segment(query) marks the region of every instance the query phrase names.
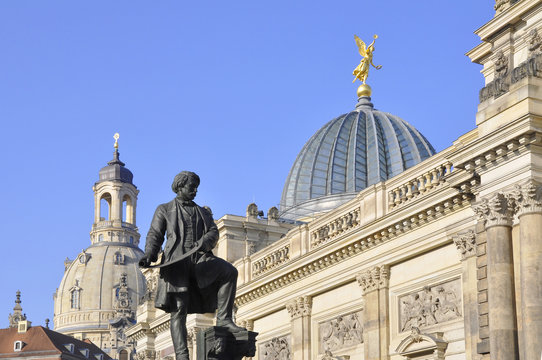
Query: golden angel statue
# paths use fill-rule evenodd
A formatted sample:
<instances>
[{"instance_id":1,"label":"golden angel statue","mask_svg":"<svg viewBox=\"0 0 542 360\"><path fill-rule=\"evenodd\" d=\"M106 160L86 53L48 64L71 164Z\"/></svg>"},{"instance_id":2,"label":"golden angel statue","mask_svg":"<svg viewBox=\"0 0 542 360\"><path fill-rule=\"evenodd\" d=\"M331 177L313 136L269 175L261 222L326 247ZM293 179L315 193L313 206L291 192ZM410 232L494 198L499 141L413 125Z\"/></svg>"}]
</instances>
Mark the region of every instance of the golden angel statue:
<instances>
[{"instance_id":1,"label":"golden angel statue","mask_svg":"<svg viewBox=\"0 0 542 360\"><path fill-rule=\"evenodd\" d=\"M376 35L373 36L374 40L367 48L365 43L356 35L354 35L356 43L359 49L360 54L363 58L358 66L354 69L353 74L355 77L353 83L358 78L364 85L368 76L370 65L371 65L377 70L383 67L380 65L374 65L372 58L373 58L374 46L375 40L379 37Z\"/></svg>"}]
</instances>

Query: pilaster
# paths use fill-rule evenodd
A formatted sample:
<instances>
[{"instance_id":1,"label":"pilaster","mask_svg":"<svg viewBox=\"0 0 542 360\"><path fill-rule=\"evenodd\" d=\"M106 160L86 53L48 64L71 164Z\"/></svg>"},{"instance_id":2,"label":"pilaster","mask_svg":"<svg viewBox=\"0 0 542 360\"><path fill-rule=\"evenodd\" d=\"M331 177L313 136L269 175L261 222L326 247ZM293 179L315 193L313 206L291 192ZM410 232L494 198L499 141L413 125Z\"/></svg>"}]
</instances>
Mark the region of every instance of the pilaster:
<instances>
[{"instance_id":1,"label":"pilaster","mask_svg":"<svg viewBox=\"0 0 542 360\"><path fill-rule=\"evenodd\" d=\"M291 317L291 347L293 355L293 359L300 360L311 360L310 343L311 345L311 323L312 301L312 296L301 296L286 304L286 308Z\"/></svg>"},{"instance_id":2,"label":"pilaster","mask_svg":"<svg viewBox=\"0 0 542 360\"><path fill-rule=\"evenodd\" d=\"M389 336L389 278L390 274L388 265L376 266L365 272L358 274L357 279L358 283L362 289L365 303L363 320L364 324L364 332L365 360L374 360L389 359L389 345L390 341Z\"/></svg>"},{"instance_id":3,"label":"pilaster","mask_svg":"<svg viewBox=\"0 0 542 360\"><path fill-rule=\"evenodd\" d=\"M452 238L461 255L462 267L462 278L464 314L465 334L465 354L467 359L474 359L477 353L478 331L479 327L478 316L478 293L477 282L478 278L477 274L476 251L476 236L474 230L468 230L467 232L461 233Z\"/></svg>"}]
</instances>

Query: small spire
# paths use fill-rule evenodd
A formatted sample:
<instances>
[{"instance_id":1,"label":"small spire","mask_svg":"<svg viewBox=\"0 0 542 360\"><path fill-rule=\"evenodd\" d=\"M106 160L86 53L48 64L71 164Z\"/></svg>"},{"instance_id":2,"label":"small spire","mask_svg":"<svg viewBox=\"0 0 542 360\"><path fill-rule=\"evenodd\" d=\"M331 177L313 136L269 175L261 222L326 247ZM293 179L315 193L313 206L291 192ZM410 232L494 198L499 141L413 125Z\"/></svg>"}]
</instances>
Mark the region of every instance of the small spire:
<instances>
[{"instance_id":1,"label":"small spire","mask_svg":"<svg viewBox=\"0 0 542 360\"><path fill-rule=\"evenodd\" d=\"M49 328L49 324L50 320L51 319L47 318L45 320L45 326L48 330Z\"/></svg>"},{"instance_id":2,"label":"small spire","mask_svg":"<svg viewBox=\"0 0 542 360\"><path fill-rule=\"evenodd\" d=\"M113 165L118 164L122 166L126 165L121 161L120 162L119 155L120 155L118 149L118 140L120 136L119 133L115 133L113 137L115 139L114 148L114 159L108 162L108 165Z\"/></svg>"},{"instance_id":3,"label":"small spire","mask_svg":"<svg viewBox=\"0 0 542 360\"><path fill-rule=\"evenodd\" d=\"M21 300L21 292L18 290L16 293L16 297L15 304L14 309L13 307L14 312L20 312L22 311Z\"/></svg>"},{"instance_id":4,"label":"small spire","mask_svg":"<svg viewBox=\"0 0 542 360\"><path fill-rule=\"evenodd\" d=\"M26 314L22 313L21 299L21 293L19 290L16 292L16 296L15 305L13 309L13 314L9 314L9 327L17 327L19 321L23 321L26 320Z\"/></svg>"}]
</instances>

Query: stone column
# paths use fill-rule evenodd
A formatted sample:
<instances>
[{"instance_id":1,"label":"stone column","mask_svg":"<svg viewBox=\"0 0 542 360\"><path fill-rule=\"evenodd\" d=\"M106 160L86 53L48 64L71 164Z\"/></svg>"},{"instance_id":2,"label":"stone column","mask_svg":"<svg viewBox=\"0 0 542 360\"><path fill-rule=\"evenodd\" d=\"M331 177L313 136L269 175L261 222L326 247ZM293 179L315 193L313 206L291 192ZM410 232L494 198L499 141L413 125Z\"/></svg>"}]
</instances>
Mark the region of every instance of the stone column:
<instances>
[{"instance_id":1,"label":"stone column","mask_svg":"<svg viewBox=\"0 0 542 360\"><path fill-rule=\"evenodd\" d=\"M364 336L365 360L374 360L389 359L389 330L390 326L389 321L389 266L388 265L377 266L365 272L361 273L357 276L358 283L362 289L365 303L363 315L363 322L364 326L363 331Z\"/></svg>"},{"instance_id":2,"label":"stone column","mask_svg":"<svg viewBox=\"0 0 542 360\"><path fill-rule=\"evenodd\" d=\"M478 318L477 297L478 292L477 285L476 241L475 231L470 230L465 233L459 234L452 238L461 255L462 260L462 283L463 307L465 330L465 337L466 359L473 359L477 353L478 326L479 326Z\"/></svg>"},{"instance_id":3,"label":"stone column","mask_svg":"<svg viewBox=\"0 0 542 360\"><path fill-rule=\"evenodd\" d=\"M514 279L511 229L512 225L513 207L512 201L501 192L483 200L479 203L473 206L473 209L485 223L487 239L487 268L489 317L490 355L492 360L511 360L518 359L518 347L515 305Z\"/></svg>"},{"instance_id":4,"label":"stone column","mask_svg":"<svg viewBox=\"0 0 542 360\"><path fill-rule=\"evenodd\" d=\"M512 192L512 196L516 202L519 221L519 240L520 256L519 273L522 329L520 333L520 343L522 344L521 359L540 359L542 352L542 206L541 197L542 187L530 180L520 185Z\"/></svg>"},{"instance_id":5,"label":"stone column","mask_svg":"<svg viewBox=\"0 0 542 360\"><path fill-rule=\"evenodd\" d=\"M292 358L298 360L311 360L311 321L312 301L312 297L308 296L301 296L290 302L285 306L291 317L291 350L293 355Z\"/></svg>"}]
</instances>

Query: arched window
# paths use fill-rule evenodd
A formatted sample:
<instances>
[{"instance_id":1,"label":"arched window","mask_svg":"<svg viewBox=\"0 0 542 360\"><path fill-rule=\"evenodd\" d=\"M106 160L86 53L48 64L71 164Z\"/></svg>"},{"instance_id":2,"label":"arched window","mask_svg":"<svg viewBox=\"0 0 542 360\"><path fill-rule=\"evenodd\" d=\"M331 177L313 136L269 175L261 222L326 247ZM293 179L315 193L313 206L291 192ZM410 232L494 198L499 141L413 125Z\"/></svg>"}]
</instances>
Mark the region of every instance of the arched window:
<instances>
[{"instance_id":1,"label":"arched window","mask_svg":"<svg viewBox=\"0 0 542 360\"><path fill-rule=\"evenodd\" d=\"M77 287L73 287L71 291L70 302L71 308L74 309L79 309L80 307L80 291L81 289Z\"/></svg>"},{"instance_id":2,"label":"arched window","mask_svg":"<svg viewBox=\"0 0 542 360\"><path fill-rule=\"evenodd\" d=\"M105 193L101 196L100 201L100 220L102 221L106 221L110 219L111 201L111 196L109 193Z\"/></svg>"},{"instance_id":3,"label":"arched window","mask_svg":"<svg viewBox=\"0 0 542 360\"><path fill-rule=\"evenodd\" d=\"M129 242L130 244L134 244L134 237L132 236L129 237Z\"/></svg>"},{"instance_id":4,"label":"arched window","mask_svg":"<svg viewBox=\"0 0 542 360\"><path fill-rule=\"evenodd\" d=\"M104 240L104 235L102 234L101 233L98 237L98 241L100 242Z\"/></svg>"},{"instance_id":5,"label":"arched window","mask_svg":"<svg viewBox=\"0 0 542 360\"><path fill-rule=\"evenodd\" d=\"M116 252L114 255L114 264L120 264L118 265L124 264L124 255L119 252Z\"/></svg>"},{"instance_id":6,"label":"arched window","mask_svg":"<svg viewBox=\"0 0 542 360\"><path fill-rule=\"evenodd\" d=\"M122 205L122 221L128 223L133 224L134 222L133 205L131 197L127 194L123 196Z\"/></svg>"},{"instance_id":7,"label":"arched window","mask_svg":"<svg viewBox=\"0 0 542 360\"><path fill-rule=\"evenodd\" d=\"M119 356L119 360L129 360L128 355L128 351L124 349L120 351Z\"/></svg>"}]
</instances>

